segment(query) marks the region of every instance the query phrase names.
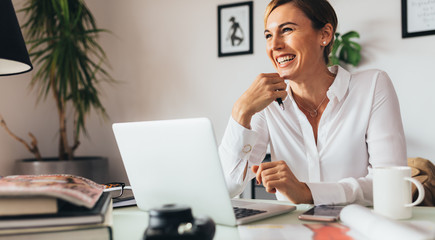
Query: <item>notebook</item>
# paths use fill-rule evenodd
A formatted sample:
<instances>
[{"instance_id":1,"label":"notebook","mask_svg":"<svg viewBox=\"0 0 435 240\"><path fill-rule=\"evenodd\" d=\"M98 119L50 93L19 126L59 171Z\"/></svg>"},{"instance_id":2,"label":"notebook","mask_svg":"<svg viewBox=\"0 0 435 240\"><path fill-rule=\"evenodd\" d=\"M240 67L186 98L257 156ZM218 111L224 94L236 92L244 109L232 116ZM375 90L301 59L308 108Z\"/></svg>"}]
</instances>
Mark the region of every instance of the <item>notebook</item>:
<instances>
[{"instance_id":1,"label":"notebook","mask_svg":"<svg viewBox=\"0 0 435 240\"><path fill-rule=\"evenodd\" d=\"M237 199L230 199L219 157L217 146L211 121L206 118L194 118L190 119L183 119L118 123L113 124L113 129L116 141L139 209L146 211L153 208L160 207L165 204L185 204L191 207L194 216L205 215L209 216L218 224L233 226L258 220L295 210L296 206L280 204L262 203L257 201ZM234 207L241 208L258 209L254 213L261 213L236 219Z\"/></svg>"}]
</instances>

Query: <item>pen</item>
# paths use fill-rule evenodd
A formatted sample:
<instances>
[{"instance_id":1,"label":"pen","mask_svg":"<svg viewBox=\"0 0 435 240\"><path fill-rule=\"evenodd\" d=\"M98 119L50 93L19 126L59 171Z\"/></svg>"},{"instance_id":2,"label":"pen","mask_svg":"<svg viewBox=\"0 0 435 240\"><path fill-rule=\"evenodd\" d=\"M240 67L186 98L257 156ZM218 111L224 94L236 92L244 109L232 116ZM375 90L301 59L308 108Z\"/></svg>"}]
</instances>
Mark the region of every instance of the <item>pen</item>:
<instances>
[{"instance_id":1,"label":"pen","mask_svg":"<svg viewBox=\"0 0 435 240\"><path fill-rule=\"evenodd\" d=\"M277 98L276 101L278 103L282 110L285 110L284 105L281 98Z\"/></svg>"}]
</instances>

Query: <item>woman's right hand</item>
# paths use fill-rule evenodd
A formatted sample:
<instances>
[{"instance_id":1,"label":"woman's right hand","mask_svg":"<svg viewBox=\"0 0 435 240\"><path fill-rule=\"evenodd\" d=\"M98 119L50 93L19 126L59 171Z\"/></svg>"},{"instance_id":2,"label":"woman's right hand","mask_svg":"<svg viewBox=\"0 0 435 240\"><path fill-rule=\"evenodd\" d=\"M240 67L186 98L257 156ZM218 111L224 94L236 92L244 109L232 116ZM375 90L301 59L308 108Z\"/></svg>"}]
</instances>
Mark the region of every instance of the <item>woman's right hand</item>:
<instances>
[{"instance_id":1,"label":"woman's right hand","mask_svg":"<svg viewBox=\"0 0 435 240\"><path fill-rule=\"evenodd\" d=\"M232 113L232 117L240 124L246 128L250 129L251 128L250 124L252 116L256 113L262 110L278 98L285 99L287 95L286 88L287 86L283 78L280 77L278 73L263 73L259 74L252 84L236 102L233 107Z\"/></svg>"}]
</instances>

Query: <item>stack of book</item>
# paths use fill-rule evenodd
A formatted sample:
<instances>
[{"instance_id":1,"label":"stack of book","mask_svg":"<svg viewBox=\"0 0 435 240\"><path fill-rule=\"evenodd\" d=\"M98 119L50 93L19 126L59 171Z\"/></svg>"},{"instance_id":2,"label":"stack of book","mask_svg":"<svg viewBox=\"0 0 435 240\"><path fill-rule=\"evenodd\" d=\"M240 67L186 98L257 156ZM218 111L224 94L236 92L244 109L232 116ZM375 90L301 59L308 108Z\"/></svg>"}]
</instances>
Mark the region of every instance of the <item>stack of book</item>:
<instances>
[{"instance_id":1,"label":"stack of book","mask_svg":"<svg viewBox=\"0 0 435 240\"><path fill-rule=\"evenodd\" d=\"M69 175L17 175L0 178L0 240L19 240L23 239L44 240L56 239L107 240L112 240L112 202L110 194L103 192L104 186L85 178Z\"/></svg>"}]
</instances>

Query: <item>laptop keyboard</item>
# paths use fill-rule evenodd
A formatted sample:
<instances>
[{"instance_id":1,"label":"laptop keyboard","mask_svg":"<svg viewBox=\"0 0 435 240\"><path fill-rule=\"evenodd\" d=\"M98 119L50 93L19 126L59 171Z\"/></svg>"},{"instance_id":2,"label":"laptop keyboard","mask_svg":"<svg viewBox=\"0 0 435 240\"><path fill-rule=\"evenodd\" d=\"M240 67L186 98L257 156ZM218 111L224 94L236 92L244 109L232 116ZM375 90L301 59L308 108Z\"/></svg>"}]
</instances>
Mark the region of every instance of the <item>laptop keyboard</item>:
<instances>
[{"instance_id":1,"label":"laptop keyboard","mask_svg":"<svg viewBox=\"0 0 435 240\"><path fill-rule=\"evenodd\" d=\"M238 219L246 217L255 215L266 212L266 211L254 209L244 208L237 207L233 207L234 212L236 217L236 219Z\"/></svg>"}]
</instances>

